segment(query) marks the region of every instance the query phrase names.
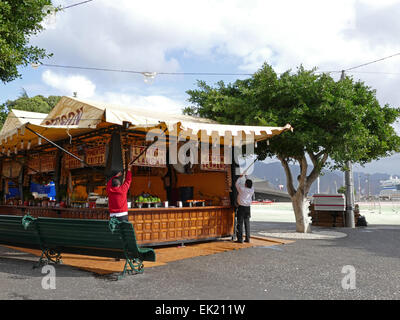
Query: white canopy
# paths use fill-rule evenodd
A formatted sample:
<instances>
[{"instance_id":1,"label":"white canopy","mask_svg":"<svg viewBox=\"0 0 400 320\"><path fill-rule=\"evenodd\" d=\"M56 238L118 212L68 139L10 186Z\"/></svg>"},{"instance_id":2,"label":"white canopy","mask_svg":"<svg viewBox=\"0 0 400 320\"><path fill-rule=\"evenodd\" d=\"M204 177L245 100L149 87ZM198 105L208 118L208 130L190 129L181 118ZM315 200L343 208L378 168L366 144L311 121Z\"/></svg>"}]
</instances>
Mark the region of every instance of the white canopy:
<instances>
[{"instance_id":1,"label":"white canopy","mask_svg":"<svg viewBox=\"0 0 400 320\"><path fill-rule=\"evenodd\" d=\"M252 134L254 141L266 140L273 136L293 128L288 124L283 127L246 126L238 125L223 125L209 119L178 114L173 114L160 112L155 109L144 110L139 108L113 105L106 103L85 101L70 97L62 97L49 114L36 113L17 110L11 111L0 134L0 145L6 148L15 147L19 143L29 142L32 147L31 141L34 137L31 132L27 133L26 127L29 126L37 132L44 133L47 138L61 140L77 134L112 125L126 125L127 130L147 131L151 128L158 127L167 127L169 131L165 133L171 135L187 134L196 136L201 140L212 138L216 135L219 137L218 142L222 144L230 143L226 137L241 137Z\"/></svg>"},{"instance_id":2,"label":"white canopy","mask_svg":"<svg viewBox=\"0 0 400 320\"><path fill-rule=\"evenodd\" d=\"M289 124L283 127L244 126L240 125L223 125L209 119L179 114L172 114L158 111L156 106L150 109L143 109L132 107L112 105L107 103L87 101L69 97L63 97L55 107L48 115L41 125L52 125L69 126L73 125L79 128L95 128L99 123L103 122L121 125L128 123L130 129L140 129L158 126L161 124L167 125L170 129L177 126L182 130L189 132L200 137L202 132L209 136L214 133L222 137L229 133L233 136L241 136L244 134L253 135L256 141L264 140L288 130L293 130Z\"/></svg>"},{"instance_id":3,"label":"white canopy","mask_svg":"<svg viewBox=\"0 0 400 320\"><path fill-rule=\"evenodd\" d=\"M14 109L11 109L7 116L7 117L0 132L0 136L6 135L8 132L9 134L26 123L29 122L33 124L38 125L47 117L47 114L43 113L31 112Z\"/></svg>"}]
</instances>

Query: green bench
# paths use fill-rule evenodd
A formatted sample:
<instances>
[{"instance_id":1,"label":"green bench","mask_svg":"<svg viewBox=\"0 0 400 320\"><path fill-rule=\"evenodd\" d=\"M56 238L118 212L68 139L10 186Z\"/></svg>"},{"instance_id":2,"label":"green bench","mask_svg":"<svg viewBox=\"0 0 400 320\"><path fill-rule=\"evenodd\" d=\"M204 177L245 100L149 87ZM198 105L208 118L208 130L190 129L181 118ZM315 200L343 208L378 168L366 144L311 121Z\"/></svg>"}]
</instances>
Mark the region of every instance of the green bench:
<instances>
[{"instance_id":1,"label":"green bench","mask_svg":"<svg viewBox=\"0 0 400 320\"><path fill-rule=\"evenodd\" d=\"M113 218L108 220L75 219L53 218L34 218L29 215L23 217L7 216L0 216L0 243L16 246L41 249L42 253L37 266L53 262L57 264L61 262L61 254L66 253L97 256L122 259L126 260L124 268L119 278L124 277L126 273L143 273L143 261L156 261L154 249L138 247L134 229L131 223Z\"/></svg>"},{"instance_id":2,"label":"green bench","mask_svg":"<svg viewBox=\"0 0 400 320\"><path fill-rule=\"evenodd\" d=\"M23 216L0 215L0 244L12 246L22 247L32 249L40 249L40 242L36 230L33 225L26 226L26 229L22 223Z\"/></svg>"}]
</instances>

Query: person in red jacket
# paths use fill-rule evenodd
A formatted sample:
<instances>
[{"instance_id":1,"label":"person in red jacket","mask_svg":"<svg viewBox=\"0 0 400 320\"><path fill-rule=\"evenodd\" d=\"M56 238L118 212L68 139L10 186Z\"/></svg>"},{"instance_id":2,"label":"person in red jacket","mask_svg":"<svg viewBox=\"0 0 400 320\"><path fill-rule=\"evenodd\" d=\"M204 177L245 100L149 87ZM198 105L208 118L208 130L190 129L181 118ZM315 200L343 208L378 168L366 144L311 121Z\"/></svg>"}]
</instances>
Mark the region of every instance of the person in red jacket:
<instances>
[{"instance_id":1,"label":"person in red jacket","mask_svg":"<svg viewBox=\"0 0 400 320\"><path fill-rule=\"evenodd\" d=\"M118 177L122 176L122 172L118 173L108 181L107 185L106 190L108 197L108 203L109 207L110 217L117 217L118 220L124 221L128 221L128 212L127 195L131 182L132 178L131 171L131 166L129 166L124 183L122 185Z\"/></svg>"}]
</instances>

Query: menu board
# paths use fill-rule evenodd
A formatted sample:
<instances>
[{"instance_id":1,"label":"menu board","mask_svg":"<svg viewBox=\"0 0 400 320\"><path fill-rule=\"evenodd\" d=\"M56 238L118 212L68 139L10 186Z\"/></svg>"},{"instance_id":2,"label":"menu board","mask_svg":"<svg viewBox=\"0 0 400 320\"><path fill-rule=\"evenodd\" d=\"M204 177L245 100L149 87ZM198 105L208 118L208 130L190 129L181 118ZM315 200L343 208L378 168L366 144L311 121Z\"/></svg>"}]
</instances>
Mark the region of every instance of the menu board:
<instances>
[{"instance_id":1,"label":"menu board","mask_svg":"<svg viewBox=\"0 0 400 320\"><path fill-rule=\"evenodd\" d=\"M166 149L153 146L155 147L151 147L138 158L132 165L138 166L153 167L166 167ZM131 148L131 161L137 157L147 146L137 146L133 145Z\"/></svg>"},{"instance_id":2,"label":"menu board","mask_svg":"<svg viewBox=\"0 0 400 320\"><path fill-rule=\"evenodd\" d=\"M106 161L105 156L106 152L106 148L105 144L100 146L95 147L86 149L86 163L93 166L105 166Z\"/></svg>"},{"instance_id":3,"label":"menu board","mask_svg":"<svg viewBox=\"0 0 400 320\"><path fill-rule=\"evenodd\" d=\"M201 156L201 161L200 168L201 170L210 171L226 171L229 166L228 165L224 163L224 155L212 155L212 153L210 153L207 158L207 154Z\"/></svg>"},{"instance_id":4,"label":"menu board","mask_svg":"<svg viewBox=\"0 0 400 320\"><path fill-rule=\"evenodd\" d=\"M28 169L28 174L33 175L31 174L35 174L39 172L50 172L55 170L56 159L56 155L54 153L50 154L35 154L30 156L27 163Z\"/></svg>"},{"instance_id":5,"label":"menu board","mask_svg":"<svg viewBox=\"0 0 400 320\"><path fill-rule=\"evenodd\" d=\"M56 155L54 154L43 154L41 155L40 156L40 171L43 172L50 172L55 170L56 159Z\"/></svg>"},{"instance_id":6,"label":"menu board","mask_svg":"<svg viewBox=\"0 0 400 320\"><path fill-rule=\"evenodd\" d=\"M67 154L65 154L63 158L64 160L64 168L67 169L72 169L81 168L83 167L83 163L75 158ZM66 150L73 154L78 156L79 157L77 154L77 149L74 145L74 147L70 147L66 148Z\"/></svg>"},{"instance_id":7,"label":"menu board","mask_svg":"<svg viewBox=\"0 0 400 320\"><path fill-rule=\"evenodd\" d=\"M19 176L21 168L22 167L20 163L15 161L4 161L2 167L2 175L5 177L11 178L15 178Z\"/></svg>"},{"instance_id":8,"label":"menu board","mask_svg":"<svg viewBox=\"0 0 400 320\"><path fill-rule=\"evenodd\" d=\"M28 170L28 175L35 174L38 172L40 172L40 159L39 154L35 154L30 156L27 162Z\"/></svg>"}]
</instances>

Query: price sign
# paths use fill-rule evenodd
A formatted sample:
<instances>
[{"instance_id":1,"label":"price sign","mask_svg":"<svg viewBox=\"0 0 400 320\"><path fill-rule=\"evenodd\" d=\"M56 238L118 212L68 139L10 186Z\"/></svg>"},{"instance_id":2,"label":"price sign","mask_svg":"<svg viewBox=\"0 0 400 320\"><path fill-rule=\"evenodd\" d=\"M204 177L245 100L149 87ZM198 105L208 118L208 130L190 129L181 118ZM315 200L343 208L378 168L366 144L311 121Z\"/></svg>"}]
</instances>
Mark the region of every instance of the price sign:
<instances>
[{"instance_id":1,"label":"price sign","mask_svg":"<svg viewBox=\"0 0 400 320\"><path fill-rule=\"evenodd\" d=\"M202 155L201 160L200 168L201 170L210 171L225 171L227 170L229 166L224 163L224 156L222 155L212 155L212 153L211 153L207 155Z\"/></svg>"},{"instance_id":2,"label":"price sign","mask_svg":"<svg viewBox=\"0 0 400 320\"><path fill-rule=\"evenodd\" d=\"M27 163L28 169L28 174L31 175L40 172L40 158L39 154L34 154L30 156Z\"/></svg>"},{"instance_id":3,"label":"price sign","mask_svg":"<svg viewBox=\"0 0 400 320\"><path fill-rule=\"evenodd\" d=\"M86 150L86 160L87 164L94 166L105 166L106 158L105 160L106 149L106 145L90 148Z\"/></svg>"},{"instance_id":4,"label":"price sign","mask_svg":"<svg viewBox=\"0 0 400 320\"><path fill-rule=\"evenodd\" d=\"M64 158L64 167L67 169L74 169L83 167L83 163L82 162L67 154L64 154L63 160ZM65 149L75 155L77 155L77 148L75 147L70 147Z\"/></svg>"},{"instance_id":5,"label":"price sign","mask_svg":"<svg viewBox=\"0 0 400 320\"><path fill-rule=\"evenodd\" d=\"M41 155L40 156L40 172L50 172L55 170L56 157L55 154L43 154Z\"/></svg>"},{"instance_id":6,"label":"price sign","mask_svg":"<svg viewBox=\"0 0 400 320\"><path fill-rule=\"evenodd\" d=\"M166 150L162 148L156 147L150 147L147 151L140 156L132 165L138 166L155 167L166 167ZM131 146L131 161L139 156L139 154L147 147L143 146Z\"/></svg>"}]
</instances>

